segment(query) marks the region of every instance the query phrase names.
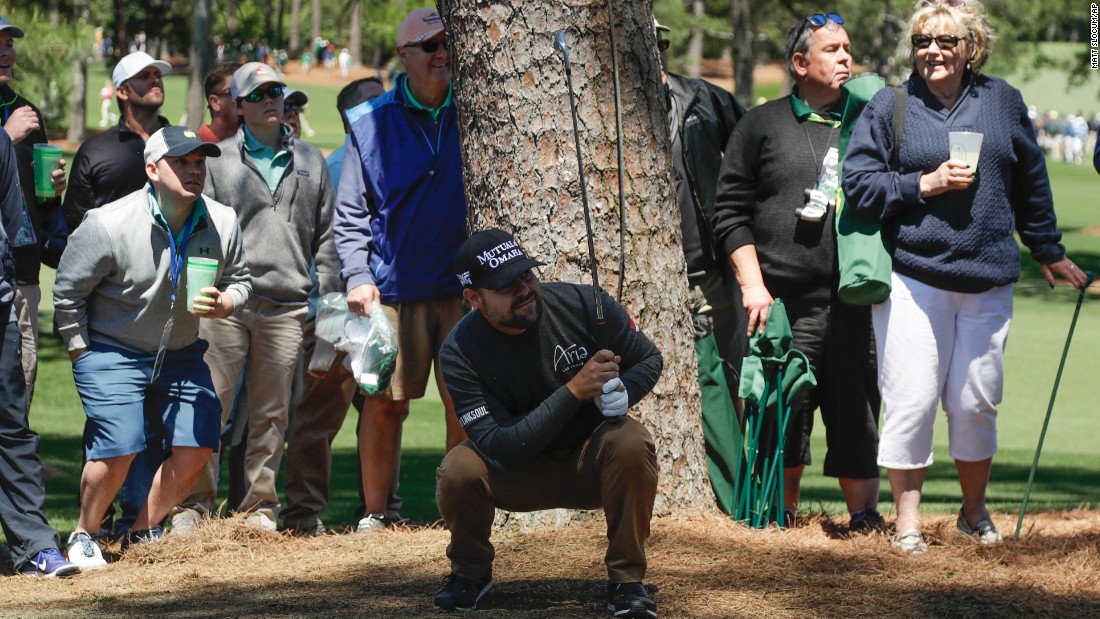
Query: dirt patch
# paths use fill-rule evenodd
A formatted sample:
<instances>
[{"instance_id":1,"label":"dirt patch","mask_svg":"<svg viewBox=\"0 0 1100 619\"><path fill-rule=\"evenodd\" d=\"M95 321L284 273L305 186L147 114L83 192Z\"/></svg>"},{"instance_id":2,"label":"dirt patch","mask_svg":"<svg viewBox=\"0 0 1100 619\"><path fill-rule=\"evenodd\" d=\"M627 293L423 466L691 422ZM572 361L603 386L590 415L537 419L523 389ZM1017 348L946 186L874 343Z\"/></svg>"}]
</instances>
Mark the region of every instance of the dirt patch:
<instances>
[{"instance_id":1,"label":"dirt patch","mask_svg":"<svg viewBox=\"0 0 1100 619\"><path fill-rule=\"evenodd\" d=\"M749 530L716 514L690 513L655 519L649 547L650 570L647 578L663 618L794 617L1100 617L1100 512L1078 512L1029 515L1022 540L984 548L954 533L954 515L928 516L925 528L933 544L927 556L903 556L892 550L885 534L845 539L840 520L814 516L795 530ZM131 550L106 569L63 580L8 578L0 595L0 616L39 617L387 617L439 617L430 602L449 566L443 555L449 537L444 530L384 531L365 537L349 534L302 540L246 528L238 519L207 523L196 532ZM604 525L599 521L566 527L496 534L495 590L482 603L477 617L604 617L605 571L602 559L606 543ZM1005 515L994 518L1003 532L1012 532L1015 518Z\"/></svg>"},{"instance_id":2,"label":"dirt patch","mask_svg":"<svg viewBox=\"0 0 1100 619\"><path fill-rule=\"evenodd\" d=\"M1090 226L1082 228L1078 231L1080 234L1096 236L1100 236L1100 226Z\"/></svg>"}]
</instances>

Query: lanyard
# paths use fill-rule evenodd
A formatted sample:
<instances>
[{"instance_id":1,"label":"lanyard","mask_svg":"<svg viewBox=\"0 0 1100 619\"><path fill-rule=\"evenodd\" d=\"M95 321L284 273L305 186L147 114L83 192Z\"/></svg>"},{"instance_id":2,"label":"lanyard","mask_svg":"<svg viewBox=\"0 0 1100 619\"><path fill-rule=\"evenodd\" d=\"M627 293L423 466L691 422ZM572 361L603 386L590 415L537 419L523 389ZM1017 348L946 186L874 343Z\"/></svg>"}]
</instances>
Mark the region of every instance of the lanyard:
<instances>
[{"instance_id":1,"label":"lanyard","mask_svg":"<svg viewBox=\"0 0 1100 619\"><path fill-rule=\"evenodd\" d=\"M182 239L178 246L170 229L167 229L169 239L170 261L171 297L173 306L176 299L176 292L181 271L183 267L183 263L186 259L186 249L196 218L193 212L184 227L182 234Z\"/></svg>"},{"instance_id":2,"label":"lanyard","mask_svg":"<svg viewBox=\"0 0 1100 619\"><path fill-rule=\"evenodd\" d=\"M178 246L170 228L166 227L167 234L169 239L170 263L169 273L171 284L170 308L169 315L162 332L162 337L160 341L154 363L151 381L155 381L159 376L171 334L174 324L174 306L176 299L176 292L183 263L186 258L186 248L197 217L192 213L182 232L182 239Z\"/></svg>"}]
</instances>

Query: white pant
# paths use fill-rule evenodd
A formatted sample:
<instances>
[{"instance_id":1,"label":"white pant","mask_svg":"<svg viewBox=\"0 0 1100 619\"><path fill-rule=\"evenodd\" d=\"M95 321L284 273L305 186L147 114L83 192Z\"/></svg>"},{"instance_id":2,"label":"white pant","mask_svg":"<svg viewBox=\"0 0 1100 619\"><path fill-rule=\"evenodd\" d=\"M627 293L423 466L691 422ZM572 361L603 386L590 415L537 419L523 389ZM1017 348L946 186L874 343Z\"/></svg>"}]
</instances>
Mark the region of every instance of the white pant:
<instances>
[{"instance_id":1,"label":"white pant","mask_svg":"<svg viewBox=\"0 0 1100 619\"><path fill-rule=\"evenodd\" d=\"M979 461L991 458L997 449L996 430L996 407L1003 398L1003 354L1012 314L1013 299L1011 286L1003 286L978 294L959 293L943 290L895 273L892 277L892 291L888 300L873 307L872 314L879 362L879 383L883 404L882 430L879 447L878 465L894 469L917 469L929 466L933 463L933 426L941 399L948 418L950 455L958 461Z\"/></svg>"}]
</instances>

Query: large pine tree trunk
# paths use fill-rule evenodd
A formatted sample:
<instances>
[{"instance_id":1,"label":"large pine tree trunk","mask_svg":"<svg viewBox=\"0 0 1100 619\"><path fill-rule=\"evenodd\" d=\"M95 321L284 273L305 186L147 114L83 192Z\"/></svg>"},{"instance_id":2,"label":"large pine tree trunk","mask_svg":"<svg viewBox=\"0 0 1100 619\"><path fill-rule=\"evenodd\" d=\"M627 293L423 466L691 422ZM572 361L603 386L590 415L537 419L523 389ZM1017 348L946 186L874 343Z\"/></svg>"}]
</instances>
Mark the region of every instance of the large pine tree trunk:
<instances>
[{"instance_id":1,"label":"large pine tree trunk","mask_svg":"<svg viewBox=\"0 0 1100 619\"><path fill-rule=\"evenodd\" d=\"M549 265L541 272L545 281L589 282L587 245L567 89L562 60L553 47L553 31L565 28L571 51L573 86L577 99L583 164L592 216L599 275L603 288L615 296L619 278L617 265L621 250L627 258L622 303L664 354L665 370L653 393L631 410L656 436L660 469L658 513L682 506L713 506L704 462L692 329L687 307L686 278L678 214L672 191L668 132L650 3L615 0L623 109L626 214L624 247L619 247L614 98L606 0L471 3L460 0L440 0L440 8L451 39L456 99L460 115L465 185L472 229L499 226L513 230L526 249Z\"/></svg>"}]
</instances>

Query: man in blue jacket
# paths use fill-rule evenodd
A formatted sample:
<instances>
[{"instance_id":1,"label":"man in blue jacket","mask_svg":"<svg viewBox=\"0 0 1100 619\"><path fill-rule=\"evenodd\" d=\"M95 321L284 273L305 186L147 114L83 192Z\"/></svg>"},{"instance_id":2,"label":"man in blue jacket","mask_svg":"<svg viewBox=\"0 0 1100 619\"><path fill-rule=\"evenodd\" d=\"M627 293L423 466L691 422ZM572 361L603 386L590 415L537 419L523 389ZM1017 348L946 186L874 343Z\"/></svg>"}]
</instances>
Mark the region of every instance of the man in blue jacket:
<instances>
[{"instance_id":1,"label":"man in blue jacket","mask_svg":"<svg viewBox=\"0 0 1100 619\"><path fill-rule=\"evenodd\" d=\"M359 442L366 512L357 529L365 534L386 524L384 513L400 438L401 424L408 411L408 401L423 396L431 367L446 336L464 314L460 286L449 271L450 263L465 237L466 204L463 190L458 128L451 90L448 45L439 13L427 8L412 11L397 29L397 51L407 71L386 94L348 110L349 134L334 217L334 234L350 309L365 316L378 301L399 333L399 355L389 391L367 397L359 430ZM437 369L436 379L446 410L448 449L465 438Z\"/></svg>"}]
</instances>

